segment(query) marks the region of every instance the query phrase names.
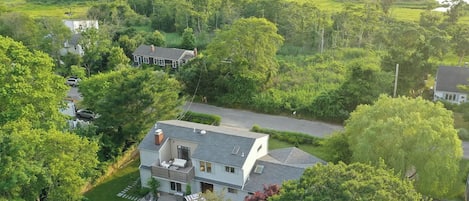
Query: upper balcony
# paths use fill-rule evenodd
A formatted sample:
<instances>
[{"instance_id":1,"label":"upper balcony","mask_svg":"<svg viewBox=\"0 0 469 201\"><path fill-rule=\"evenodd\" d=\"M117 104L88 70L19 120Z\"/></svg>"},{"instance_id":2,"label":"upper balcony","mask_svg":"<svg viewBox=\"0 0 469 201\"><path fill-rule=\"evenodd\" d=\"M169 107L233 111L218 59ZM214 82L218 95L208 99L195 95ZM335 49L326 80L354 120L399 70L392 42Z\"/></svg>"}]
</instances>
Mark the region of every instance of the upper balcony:
<instances>
[{"instance_id":1,"label":"upper balcony","mask_svg":"<svg viewBox=\"0 0 469 201\"><path fill-rule=\"evenodd\" d=\"M195 177L195 173L194 168L189 160L185 166L186 167L179 167L174 165L170 165L166 167L164 167L160 164L153 164L151 168L152 177L153 176L163 178L184 183L188 183Z\"/></svg>"}]
</instances>

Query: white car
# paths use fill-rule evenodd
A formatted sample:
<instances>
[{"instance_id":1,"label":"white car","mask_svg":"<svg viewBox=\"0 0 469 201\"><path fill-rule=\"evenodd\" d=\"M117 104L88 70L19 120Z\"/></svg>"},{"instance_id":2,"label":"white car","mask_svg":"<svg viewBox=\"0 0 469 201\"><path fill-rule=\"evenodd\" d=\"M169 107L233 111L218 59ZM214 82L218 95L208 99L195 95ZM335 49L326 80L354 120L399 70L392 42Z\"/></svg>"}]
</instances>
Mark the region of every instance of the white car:
<instances>
[{"instance_id":1,"label":"white car","mask_svg":"<svg viewBox=\"0 0 469 201\"><path fill-rule=\"evenodd\" d=\"M75 87L79 85L80 79L76 77L71 77L67 78L66 84L70 86Z\"/></svg>"}]
</instances>

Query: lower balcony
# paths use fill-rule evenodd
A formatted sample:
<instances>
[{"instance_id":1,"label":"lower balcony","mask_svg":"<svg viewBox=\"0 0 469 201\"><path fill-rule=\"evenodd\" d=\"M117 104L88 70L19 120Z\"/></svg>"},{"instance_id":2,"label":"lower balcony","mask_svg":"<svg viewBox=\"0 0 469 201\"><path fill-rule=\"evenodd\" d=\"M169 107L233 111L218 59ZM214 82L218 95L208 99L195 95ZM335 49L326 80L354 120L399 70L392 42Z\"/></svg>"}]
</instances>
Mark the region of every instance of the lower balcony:
<instances>
[{"instance_id":1,"label":"lower balcony","mask_svg":"<svg viewBox=\"0 0 469 201\"><path fill-rule=\"evenodd\" d=\"M184 183L189 183L194 177L195 176L194 167L191 165L187 167L181 167L170 165L172 166L166 167L165 167L157 165L152 165L151 170L152 176L163 178Z\"/></svg>"}]
</instances>

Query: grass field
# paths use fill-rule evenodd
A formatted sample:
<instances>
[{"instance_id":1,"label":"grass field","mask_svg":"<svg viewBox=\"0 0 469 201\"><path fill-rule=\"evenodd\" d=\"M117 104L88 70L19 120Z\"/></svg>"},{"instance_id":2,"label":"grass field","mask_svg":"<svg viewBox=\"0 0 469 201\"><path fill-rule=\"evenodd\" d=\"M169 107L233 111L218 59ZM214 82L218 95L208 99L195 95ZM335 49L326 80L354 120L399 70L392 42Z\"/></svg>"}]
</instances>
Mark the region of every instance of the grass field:
<instances>
[{"instance_id":1,"label":"grass field","mask_svg":"<svg viewBox=\"0 0 469 201\"><path fill-rule=\"evenodd\" d=\"M140 162L139 160L135 160L129 164L125 167L119 170L111 176L84 194L84 196L88 198L89 201L130 201L127 199L121 198L117 196L117 194L131 184L137 179L139 178L139 171L138 169Z\"/></svg>"},{"instance_id":2,"label":"grass field","mask_svg":"<svg viewBox=\"0 0 469 201\"><path fill-rule=\"evenodd\" d=\"M86 14L88 9L90 5L85 3L77 4L39 4L27 3L26 0L3 0L0 5L4 5L7 9L12 11L25 13L33 17L59 17L65 19L82 19L86 18ZM72 14L71 16L64 13L71 12Z\"/></svg>"}]
</instances>

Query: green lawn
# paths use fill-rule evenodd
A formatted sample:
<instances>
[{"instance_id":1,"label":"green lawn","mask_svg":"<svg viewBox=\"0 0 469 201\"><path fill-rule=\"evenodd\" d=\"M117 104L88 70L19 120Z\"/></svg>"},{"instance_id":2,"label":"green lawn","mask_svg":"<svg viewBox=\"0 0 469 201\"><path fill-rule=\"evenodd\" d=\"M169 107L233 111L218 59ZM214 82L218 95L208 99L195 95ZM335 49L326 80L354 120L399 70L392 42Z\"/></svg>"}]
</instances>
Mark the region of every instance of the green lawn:
<instances>
[{"instance_id":1,"label":"green lawn","mask_svg":"<svg viewBox=\"0 0 469 201\"><path fill-rule=\"evenodd\" d=\"M128 201L128 199L121 198L116 195L126 187L131 184L137 179L139 178L139 172L138 167L141 161L135 160L129 164L125 167L119 170L89 191L83 195L88 198L89 201Z\"/></svg>"}]
</instances>

